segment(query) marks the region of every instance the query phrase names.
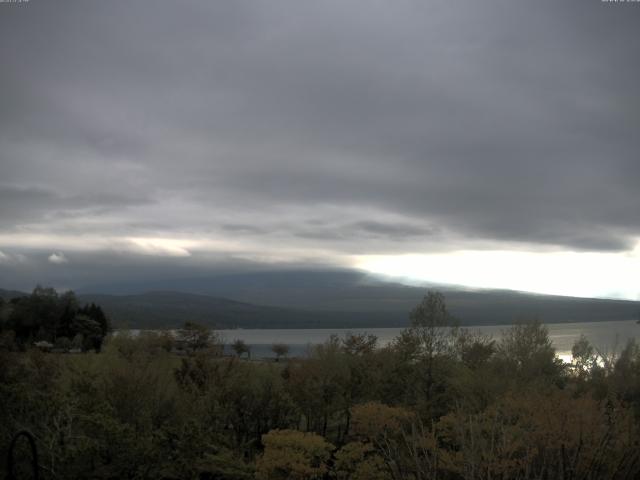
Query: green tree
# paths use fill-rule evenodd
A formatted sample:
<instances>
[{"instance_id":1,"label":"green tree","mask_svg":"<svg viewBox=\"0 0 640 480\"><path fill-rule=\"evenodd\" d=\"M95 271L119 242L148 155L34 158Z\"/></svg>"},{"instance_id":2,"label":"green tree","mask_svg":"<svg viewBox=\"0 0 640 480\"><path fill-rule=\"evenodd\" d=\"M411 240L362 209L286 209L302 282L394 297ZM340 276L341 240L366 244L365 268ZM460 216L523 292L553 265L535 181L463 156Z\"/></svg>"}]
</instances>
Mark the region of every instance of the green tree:
<instances>
[{"instance_id":1,"label":"green tree","mask_svg":"<svg viewBox=\"0 0 640 480\"><path fill-rule=\"evenodd\" d=\"M584 334L581 334L580 338L576 340L572 348L572 358L571 367L573 375L580 384L583 384L593 377L597 370L601 368L598 363L599 356L594 348Z\"/></svg>"},{"instance_id":2,"label":"green tree","mask_svg":"<svg viewBox=\"0 0 640 480\"><path fill-rule=\"evenodd\" d=\"M4 321L0 322L0 329L14 330L16 342L24 348L37 339L54 344L59 336L71 338L80 333L86 338L87 343L83 348L100 350L104 338L110 330L110 324L108 318L99 306L93 304L80 308L75 294L70 290L59 295L55 289L36 286L31 295L12 299L8 311L0 311Z\"/></svg>"},{"instance_id":3,"label":"green tree","mask_svg":"<svg viewBox=\"0 0 640 480\"><path fill-rule=\"evenodd\" d=\"M183 345L185 349L191 352L202 350L216 350L220 348L218 336L208 327L191 321L187 321L178 333L178 342Z\"/></svg>"},{"instance_id":4,"label":"green tree","mask_svg":"<svg viewBox=\"0 0 640 480\"><path fill-rule=\"evenodd\" d=\"M101 327L98 322L94 320L87 315L79 314L73 318L71 325L71 330L77 334L75 335L81 335L84 340L81 348L85 351L91 349L100 350L103 336Z\"/></svg>"},{"instance_id":5,"label":"green tree","mask_svg":"<svg viewBox=\"0 0 640 480\"><path fill-rule=\"evenodd\" d=\"M564 367L563 362L556 355L555 349L549 337L548 329L538 321L517 324L505 331L497 349L497 358L504 372L511 378L522 381L527 382L537 379L546 380L556 383L563 382Z\"/></svg>"},{"instance_id":6,"label":"green tree","mask_svg":"<svg viewBox=\"0 0 640 480\"><path fill-rule=\"evenodd\" d=\"M289 346L283 343L274 343L271 348L272 352L276 354L276 361L279 361L281 357L285 357L288 355L289 351Z\"/></svg>"},{"instance_id":7,"label":"green tree","mask_svg":"<svg viewBox=\"0 0 640 480\"><path fill-rule=\"evenodd\" d=\"M370 354L375 350L378 340L377 336L369 334L353 334L351 333L346 335L342 340L342 348L347 354L360 356Z\"/></svg>"},{"instance_id":8,"label":"green tree","mask_svg":"<svg viewBox=\"0 0 640 480\"><path fill-rule=\"evenodd\" d=\"M231 345L232 348L239 358L246 353L249 358L250 358L250 347L244 341L240 339L236 339Z\"/></svg>"},{"instance_id":9,"label":"green tree","mask_svg":"<svg viewBox=\"0 0 640 480\"><path fill-rule=\"evenodd\" d=\"M448 311L444 295L439 292L429 291L418 305L414 308L410 314L411 325L405 335L404 345L416 348L421 367L422 374L419 380L423 390L424 406L432 415L436 415L435 398L442 391L446 389L443 382L446 382L444 367L453 354L457 328L456 321Z\"/></svg>"},{"instance_id":10,"label":"green tree","mask_svg":"<svg viewBox=\"0 0 640 480\"><path fill-rule=\"evenodd\" d=\"M473 370L477 370L487 364L496 351L496 342L492 338L480 333L473 333L466 329L460 329L455 339L455 351L460 361L467 367Z\"/></svg>"}]
</instances>

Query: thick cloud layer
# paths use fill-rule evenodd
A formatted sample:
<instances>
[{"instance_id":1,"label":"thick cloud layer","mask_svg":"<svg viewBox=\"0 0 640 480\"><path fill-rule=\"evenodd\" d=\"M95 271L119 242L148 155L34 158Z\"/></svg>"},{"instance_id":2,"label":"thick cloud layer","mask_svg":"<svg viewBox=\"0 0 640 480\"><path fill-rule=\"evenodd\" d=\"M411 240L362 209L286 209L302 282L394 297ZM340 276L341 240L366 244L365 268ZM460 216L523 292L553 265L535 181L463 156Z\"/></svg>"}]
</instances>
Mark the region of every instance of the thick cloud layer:
<instances>
[{"instance_id":1,"label":"thick cloud layer","mask_svg":"<svg viewBox=\"0 0 640 480\"><path fill-rule=\"evenodd\" d=\"M624 251L634 248L640 235L640 134L640 45L637 41L640 4L582 0L514 2L509 0L469 1L178 2L152 1L108 2L94 0L49 2L33 0L27 3L0 4L0 263L16 265L32 250L62 255L72 269L74 251L121 252L182 257L198 253L234 259L345 262L354 253L426 253L465 249L494 249Z\"/></svg>"}]
</instances>

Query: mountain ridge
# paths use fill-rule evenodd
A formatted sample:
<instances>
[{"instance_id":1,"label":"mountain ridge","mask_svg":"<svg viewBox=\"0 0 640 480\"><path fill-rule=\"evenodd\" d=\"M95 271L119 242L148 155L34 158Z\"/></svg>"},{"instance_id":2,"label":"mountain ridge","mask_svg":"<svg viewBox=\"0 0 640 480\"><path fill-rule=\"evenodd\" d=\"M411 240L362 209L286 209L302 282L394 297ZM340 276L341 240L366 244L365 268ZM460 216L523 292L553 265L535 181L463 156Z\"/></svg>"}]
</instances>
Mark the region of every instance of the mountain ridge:
<instances>
[{"instance_id":1,"label":"mountain ridge","mask_svg":"<svg viewBox=\"0 0 640 480\"><path fill-rule=\"evenodd\" d=\"M146 328L176 328L189 319L221 328L337 328L400 327L408 325L409 313L429 288L443 291L451 313L464 325L508 325L520 320L537 319L546 323L563 323L637 319L640 311L640 301L571 297L504 290L467 288L441 285L411 286L350 270L332 271L280 271L228 274L200 278L159 280L151 282L117 286L121 293L91 292L84 288L76 290L81 303L93 302L101 305L112 319L115 327Z\"/></svg>"}]
</instances>

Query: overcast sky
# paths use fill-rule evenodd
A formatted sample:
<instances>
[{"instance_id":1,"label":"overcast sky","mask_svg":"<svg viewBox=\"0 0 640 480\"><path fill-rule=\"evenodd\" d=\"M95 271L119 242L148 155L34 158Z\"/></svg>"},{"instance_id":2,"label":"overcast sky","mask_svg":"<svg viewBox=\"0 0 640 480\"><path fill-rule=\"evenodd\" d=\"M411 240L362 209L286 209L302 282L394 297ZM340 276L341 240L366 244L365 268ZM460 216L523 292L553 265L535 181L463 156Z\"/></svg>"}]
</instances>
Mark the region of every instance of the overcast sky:
<instances>
[{"instance_id":1,"label":"overcast sky","mask_svg":"<svg viewBox=\"0 0 640 480\"><path fill-rule=\"evenodd\" d=\"M0 3L0 286L17 287L43 279L74 288L98 270L115 280L137 267L146 272L187 272L247 265L355 267L412 278L568 294L640 298L640 188L640 3L614 3L597 0L369 1L58 1L30 0L25 3Z\"/></svg>"}]
</instances>

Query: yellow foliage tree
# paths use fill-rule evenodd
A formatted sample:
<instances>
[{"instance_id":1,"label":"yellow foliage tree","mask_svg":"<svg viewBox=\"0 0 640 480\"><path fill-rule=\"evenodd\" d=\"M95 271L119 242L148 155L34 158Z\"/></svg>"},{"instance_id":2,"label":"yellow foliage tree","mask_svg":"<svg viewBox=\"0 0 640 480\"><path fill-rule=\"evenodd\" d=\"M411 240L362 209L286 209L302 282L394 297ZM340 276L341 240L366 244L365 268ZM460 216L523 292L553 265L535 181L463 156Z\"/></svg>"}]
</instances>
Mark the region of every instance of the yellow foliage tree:
<instances>
[{"instance_id":1,"label":"yellow foliage tree","mask_svg":"<svg viewBox=\"0 0 640 480\"><path fill-rule=\"evenodd\" d=\"M436 427L440 451L441 469L465 478L483 479L496 478L628 478L639 458L637 451L635 424L628 412L609 402L601 403L590 397L573 398L569 392L558 390L541 393L527 393L511 394L479 415L466 415L462 413L452 413L442 418Z\"/></svg>"},{"instance_id":2,"label":"yellow foliage tree","mask_svg":"<svg viewBox=\"0 0 640 480\"><path fill-rule=\"evenodd\" d=\"M413 418L414 414L405 408L399 407L393 407L377 402L369 402L352 407L352 420L353 432L356 436L366 438L373 441L380 436L396 436L401 434L403 426L410 422Z\"/></svg>"},{"instance_id":3,"label":"yellow foliage tree","mask_svg":"<svg viewBox=\"0 0 640 480\"><path fill-rule=\"evenodd\" d=\"M258 458L256 465L256 479L261 480L311 480L323 478L328 470L328 462L335 447L320 436L312 433L306 433L293 430L273 430L262 436L262 441L265 448L262 456Z\"/></svg>"},{"instance_id":4,"label":"yellow foliage tree","mask_svg":"<svg viewBox=\"0 0 640 480\"><path fill-rule=\"evenodd\" d=\"M421 423L414 413L402 407L393 407L375 402L371 402L352 407L353 432L356 437L366 442L370 442L382 459L392 479L418 478L428 478L433 475L437 468L436 447L435 439L432 434L424 429Z\"/></svg>"},{"instance_id":5,"label":"yellow foliage tree","mask_svg":"<svg viewBox=\"0 0 640 480\"><path fill-rule=\"evenodd\" d=\"M366 443L355 441L345 445L336 453L335 460L335 469L337 480L392 480L392 476L387 465L382 456L378 454L374 446L370 443Z\"/></svg>"}]
</instances>

